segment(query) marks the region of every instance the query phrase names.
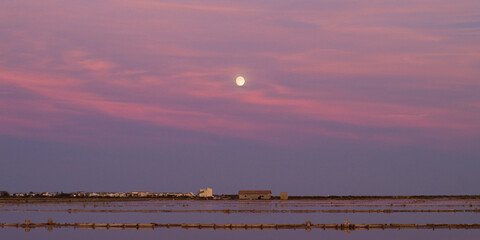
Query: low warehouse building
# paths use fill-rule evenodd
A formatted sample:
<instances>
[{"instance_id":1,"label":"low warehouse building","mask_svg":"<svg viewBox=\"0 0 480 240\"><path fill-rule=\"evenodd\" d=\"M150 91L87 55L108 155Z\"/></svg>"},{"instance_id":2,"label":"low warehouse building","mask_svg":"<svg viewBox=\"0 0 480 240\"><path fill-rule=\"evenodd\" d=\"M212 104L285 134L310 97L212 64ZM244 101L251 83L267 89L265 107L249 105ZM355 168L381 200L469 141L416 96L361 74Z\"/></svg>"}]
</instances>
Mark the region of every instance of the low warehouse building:
<instances>
[{"instance_id":1,"label":"low warehouse building","mask_svg":"<svg viewBox=\"0 0 480 240\"><path fill-rule=\"evenodd\" d=\"M269 190L242 190L238 191L239 200L266 200L271 199L271 191Z\"/></svg>"}]
</instances>

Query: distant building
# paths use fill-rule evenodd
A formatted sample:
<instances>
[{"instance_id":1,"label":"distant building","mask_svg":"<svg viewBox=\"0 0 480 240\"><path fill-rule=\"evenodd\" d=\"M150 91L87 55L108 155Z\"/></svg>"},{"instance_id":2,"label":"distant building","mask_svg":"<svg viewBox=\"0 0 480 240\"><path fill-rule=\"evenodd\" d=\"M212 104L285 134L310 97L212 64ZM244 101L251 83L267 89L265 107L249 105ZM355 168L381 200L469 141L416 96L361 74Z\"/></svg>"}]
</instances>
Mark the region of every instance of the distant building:
<instances>
[{"instance_id":1,"label":"distant building","mask_svg":"<svg viewBox=\"0 0 480 240\"><path fill-rule=\"evenodd\" d=\"M127 196L132 197L151 197L155 195L151 192L143 191L133 191L135 192L131 192L127 193Z\"/></svg>"},{"instance_id":2,"label":"distant building","mask_svg":"<svg viewBox=\"0 0 480 240\"><path fill-rule=\"evenodd\" d=\"M198 197L202 197L205 198L209 197L213 197L213 193L212 188L208 188L204 189L200 189L198 195Z\"/></svg>"},{"instance_id":3,"label":"distant building","mask_svg":"<svg viewBox=\"0 0 480 240\"><path fill-rule=\"evenodd\" d=\"M280 199L283 200L288 200L288 193L286 192L281 192L280 195Z\"/></svg>"},{"instance_id":4,"label":"distant building","mask_svg":"<svg viewBox=\"0 0 480 240\"><path fill-rule=\"evenodd\" d=\"M87 195L85 191L78 191L76 194L77 197L86 197Z\"/></svg>"},{"instance_id":5,"label":"distant building","mask_svg":"<svg viewBox=\"0 0 480 240\"><path fill-rule=\"evenodd\" d=\"M95 192L90 192L86 194L88 195L86 196L91 197L98 197L101 195Z\"/></svg>"},{"instance_id":6,"label":"distant building","mask_svg":"<svg viewBox=\"0 0 480 240\"><path fill-rule=\"evenodd\" d=\"M271 199L271 191L269 190L242 190L238 191L239 200L266 200Z\"/></svg>"},{"instance_id":7,"label":"distant building","mask_svg":"<svg viewBox=\"0 0 480 240\"><path fill-rule=\"evenodd\" d=\"M184 197L193 198L195 197L195 194L192 192L184 194Z\"/></svg>"}]
</instances>

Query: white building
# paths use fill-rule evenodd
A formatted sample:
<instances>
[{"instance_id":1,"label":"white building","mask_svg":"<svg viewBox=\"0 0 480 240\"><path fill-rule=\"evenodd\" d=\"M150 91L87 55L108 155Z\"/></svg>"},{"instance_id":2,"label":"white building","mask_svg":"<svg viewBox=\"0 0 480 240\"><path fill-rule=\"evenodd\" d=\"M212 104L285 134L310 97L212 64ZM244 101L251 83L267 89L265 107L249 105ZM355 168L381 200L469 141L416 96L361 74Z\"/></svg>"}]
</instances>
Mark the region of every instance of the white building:
<instances>
[{"instance_id":1,"label":"white building","mask_svg":"<svg viewBox=\"0 0 480 240\"><path fill-rule=\"evenodd\" d=\"M204 189L200 189L198 195L198 197L202 197L206 198L209 197L213 197L213 195L212 188L208 188Z\"/></svg>"}]
</instances>

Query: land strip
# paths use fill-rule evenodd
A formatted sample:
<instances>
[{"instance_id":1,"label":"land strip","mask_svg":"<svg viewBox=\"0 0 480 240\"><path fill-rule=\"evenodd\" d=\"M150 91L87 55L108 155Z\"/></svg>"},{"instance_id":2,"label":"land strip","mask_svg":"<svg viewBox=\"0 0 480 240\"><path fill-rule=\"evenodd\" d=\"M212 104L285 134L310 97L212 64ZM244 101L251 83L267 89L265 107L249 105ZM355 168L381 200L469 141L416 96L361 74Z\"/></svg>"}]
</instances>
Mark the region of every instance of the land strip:
<instances>
[{"instance_id":1,"label":"land strip","mask_svg":"<svg viewBox=\"0 0 480 240\"><path fill-rule=\"evenodd\" d=\"M95 229L109 229L113 230L120 229L138 229L172 228L191 229L219 229L242 230L256 230L301 229L309 230L313 229L334 230L341 230L347 232L357 230L391 229L429 229L433 230L438 229L480 229L480 224L393 224L352 224L346 220L343 224L312 224L309 220L302 224L202 224L198 223L194 224L178 223L171 224L171 223L164 224L158 223L54 223L51 219L46 223L31 223L30 220L25 220L25 223L0 223L0 228L24 228L27 232L35 228L46 228L50 231L56 228Z\"/></svg>"},{"instance_id":2,"label":"land strip","mask_svg":"<svg viewBox=\"0 0 480 240\"><path fill-rule=\"evenodd\" d=\"M36 197L0 197L0 203L33 203L66 202L108 202L131 201L153 201L176 200L190 200L194 201L217 200L238 200L238 195L216 195L212 198L190 197L44 197L40 196ZM283 200L281 201L300 200L357 200L432 200L480 200L480 195L415 195L411 196L289 196L287 200ZM272 196L272 200L279 200L279 196ZM271 201L269 200L257 200L260 201Z\"/></svg>"}]
</instances>

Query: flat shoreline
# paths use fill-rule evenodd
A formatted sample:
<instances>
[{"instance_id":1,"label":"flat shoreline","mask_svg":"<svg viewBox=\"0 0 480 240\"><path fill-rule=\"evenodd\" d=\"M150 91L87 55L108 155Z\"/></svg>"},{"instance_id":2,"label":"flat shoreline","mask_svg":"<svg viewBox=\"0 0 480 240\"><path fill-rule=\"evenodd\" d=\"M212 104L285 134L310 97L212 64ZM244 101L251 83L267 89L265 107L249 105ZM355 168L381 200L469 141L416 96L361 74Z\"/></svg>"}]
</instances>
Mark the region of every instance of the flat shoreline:
<instances>
[{"instance_id":1,"label":"flat shoreline","mask_svg":"<svg viewBox=\"0 0 480 240\"><path fill-rule=\"evenodd\" d=\"M79 202L113 202L136 201L173 201L178 200L201 201L212 201L239 200L237 195L219 195L212 198L204 198L196 197L192 198L186 197L0 197L0 203L46 203ZM345 200L398 200L402 199L423 200L476 200L480 199L480 195L423 195L401 196L350 196L291 196L286 200L281 201L298 200L334 200L338 201ZM280 196L272 196L271 200L252 200L255 201L261 201L280 200Z\"/></svg>"},{"instance_id":2,"label":"flat shoreline","mask_svg":"<svg viewBox=\"0 0 480 240\"><path fill-rule=\"evenodd\" d=\"M311 229L336 230L340 230L348 233L355 230L378 230L393 229L400 230L423 229L428 229L432 230L439 229L480 229L480 224L392 224L351 224L348 220L341 224L313 224L309 221L298 224L210 224L202 224L198 223L194 224L176 223L103 223L56 223L52 222L42 223L31 223L28 219L23 223L0 223L0 228L24 228L28 233L30 229L39 228L45 228L49 231L60 228L66 228L100 230L123 230L128 229L143 230L161 228L197 229L228 230L267 230L292 229L290 230L303 229L310 231Z\"/></svg>"}]
</instances>

